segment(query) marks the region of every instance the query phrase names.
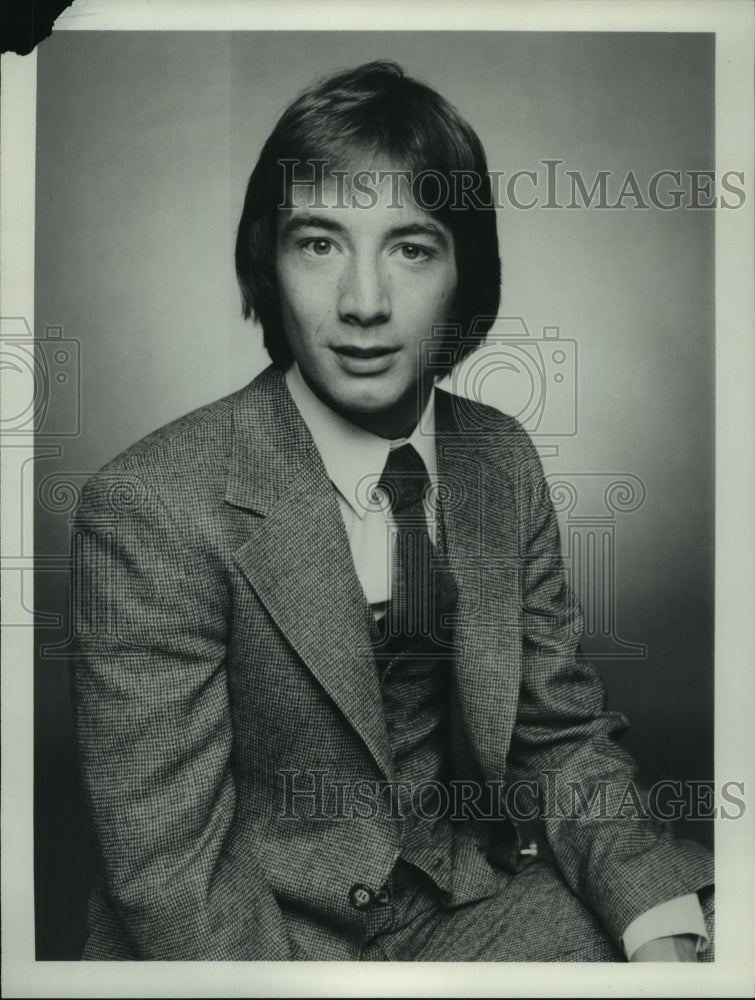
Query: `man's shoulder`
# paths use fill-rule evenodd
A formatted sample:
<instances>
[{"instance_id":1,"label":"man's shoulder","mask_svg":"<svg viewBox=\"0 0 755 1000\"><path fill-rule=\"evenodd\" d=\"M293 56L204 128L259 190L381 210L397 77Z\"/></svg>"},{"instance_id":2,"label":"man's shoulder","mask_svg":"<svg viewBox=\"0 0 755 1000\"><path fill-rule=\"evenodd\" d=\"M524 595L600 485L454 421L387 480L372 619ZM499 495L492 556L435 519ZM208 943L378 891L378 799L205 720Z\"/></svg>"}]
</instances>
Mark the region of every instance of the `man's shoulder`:
<instances>
[{"instance_id":1,"label":"man's shoulder","mask_svg":"<svg viewBox=\"0 0 755 1000\"><path fill-rule=\"evenodd\" d=\"M213 439L218 443L222 442L226 432L230 435L234 398L238 393L234 393L195 409L150 432L107 462L99 471L99 475L112 475L121 472L136 472L140 470L167 468L178 463L186 465L197 464L205 458L203 446Z\"/></svg>"},{"instance_id":2,"label":"man's shoulder","mask_svg":"<svg viewBox=\"0 0 755 1000\"><path fill-rule=\"evenodd\" d=\"M235 415L241 407L253 407L255 398L265 392L275 380L275 372L269 367L243 387L223 397L201 406L155 429L131 445L105 464L96 475L109 476L126 473L160 476L220 469L227 466L233 443Z\"/></svg>"},{"instance_id":3,"label":"man's shoulder","mask_svg":"<svg viewBox=\"0 0 755 1000\"><path fill-rule=\"evenodd\" d=\"M517 418L499 409L469 397L439 387L436 391L436 428L438 433L451 443L455 439L472 449L478 448L486 451L490 449L529 456L534 452L534 446L529 434Z\"/></svg>"},{"instance_id":4,"label":"man's shoulder","mask_svg":"<svg viewBox=\"0 0 755 1000\"><path fill-rule=\"evenodd\" d=\"M128 498L157 498L179 517L200 518L222 505L233 457L237 424L243 422L245 435L264 437L267 430L265 416L270 408L269 401L279 396L283 382L281 373L268 368L242 388L192 411L154 430L120 453L89 478L82 492L79 513L111 507L115 496L118 508L133 509L134 505Z\"/></svg>"}]
</instances>

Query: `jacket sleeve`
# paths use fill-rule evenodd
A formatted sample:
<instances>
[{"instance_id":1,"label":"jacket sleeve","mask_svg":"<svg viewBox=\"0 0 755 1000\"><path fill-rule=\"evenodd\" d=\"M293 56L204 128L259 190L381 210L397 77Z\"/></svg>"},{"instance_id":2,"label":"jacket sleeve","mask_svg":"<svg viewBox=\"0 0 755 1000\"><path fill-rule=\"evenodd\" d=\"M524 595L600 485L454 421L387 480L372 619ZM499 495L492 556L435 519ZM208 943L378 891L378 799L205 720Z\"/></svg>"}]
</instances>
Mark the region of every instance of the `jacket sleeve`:
<instances>
[{"instance_id":1,"label":"jacket sleeve","mask_svg":"<svg viewBox=\"0 0 755 1000\"><path fill-rule=\"evenodd\" d=\"M578 656L583 623L579 604L564 578L558 523L538 455L525 434L525 458L520 467L520 503L523 640L520 700L508 761L508 780L530 782L529 789L538 788L537 801L532 801L562 874L574 892L597 913L617 944L629 924L638 916L658 904L713 883L713 868L710 853L695 842L674 839L668 825L652 817L646 791L636 783L636 763L616 741L629 725L623 715L607 710L603 682L592 666Z\"/></svg>"},{"instance_id":2,"label":"jacket sleeve","mask_svg":"<svg viewBox=\"0 0 755 1000\"><path fill-rule=\"evenodd\" d=\"M234 777L231 762L233 738L225 669L228 617L222 571L199 550L187 527L177 525L151 484L137 474L122 472L100 473L85 488L74 528L73 620L77 646L72 668L72 689L79 760L100 858L105 896L138 957L145 959L284 959L290 957L281 913L254 857L236 834Z\"/></svg>"}]
</instances>

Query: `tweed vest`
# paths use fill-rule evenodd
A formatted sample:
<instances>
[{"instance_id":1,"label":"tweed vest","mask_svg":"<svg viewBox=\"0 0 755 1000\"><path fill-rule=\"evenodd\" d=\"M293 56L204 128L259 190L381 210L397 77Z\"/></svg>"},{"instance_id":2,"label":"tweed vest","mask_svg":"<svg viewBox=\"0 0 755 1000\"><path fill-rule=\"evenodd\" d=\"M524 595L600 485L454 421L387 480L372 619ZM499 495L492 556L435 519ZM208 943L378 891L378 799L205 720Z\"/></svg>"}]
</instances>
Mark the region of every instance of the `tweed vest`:
<instances>
[{"instance_id":1,"label":"tweed vest","mask_svg":"<svg viewBox=\"0 0 755 1000\"><path fill-rule=\"evenodd\" d=\"M448 744L448 710L453 658L453 630L450 619L456 607L457 591L453 578L445 563L443 532L439 523L439 539L432 556L433 578L432 627L412 636L402 634L386 637L385 628L371 617L371 635L379 677L386 723L396 772L393 806L402 823L401 859L422 870L443 890L450 890L453 855L453 833L441 787L447 780L443 750Z\"/></svg>"}]
</instances>

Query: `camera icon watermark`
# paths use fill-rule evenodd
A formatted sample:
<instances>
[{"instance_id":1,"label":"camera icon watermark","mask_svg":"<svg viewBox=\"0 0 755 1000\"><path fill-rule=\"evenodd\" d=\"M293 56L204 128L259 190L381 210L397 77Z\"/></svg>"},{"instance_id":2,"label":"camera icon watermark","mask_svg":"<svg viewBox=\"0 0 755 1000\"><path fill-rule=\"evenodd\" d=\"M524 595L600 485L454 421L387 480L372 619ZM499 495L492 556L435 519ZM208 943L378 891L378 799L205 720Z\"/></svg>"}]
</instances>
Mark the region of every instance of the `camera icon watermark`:
<instances>
[{"instance_id":1,"label":"camera icon watermark","mask_svg":"<svg viewBox=\"0 0 755 1000\"><path fill-rule=\"evenodd\" d=\"M0 322L0 362L5 392L14 405L4 407L0 426L4 436L70 437L79 435L81 423L81 390L80 343L65 336L61 325L46 325L43 338L35 338L24 317L1 317Z\"/></svg>"},{"instance_id":2,"label":"camera icon watermark","mask_svg":"<svg viewBox=\"0 0 755 1000\"><path fill-rule=\"evenodd\" d=\"M422 344L424 367L429 370L447 371L450 367L449 387L454 396L486 405L515 417L533 437L564 437L576 435L578 427L578 353L576 340L561 338L559 326L543 326L541 338L533 336L522 318L517 316L497 316L491 321L492 317L478 317L465 335L459 325L452 324L434 327L431 337ZM490 431L486 426L469 427L470 418L479 425L483 420L460 405L459 414L465 431ZM478 331L491 326L478 349L464 355L467 344L481 339Z\"/></svg>"}]
</instances>

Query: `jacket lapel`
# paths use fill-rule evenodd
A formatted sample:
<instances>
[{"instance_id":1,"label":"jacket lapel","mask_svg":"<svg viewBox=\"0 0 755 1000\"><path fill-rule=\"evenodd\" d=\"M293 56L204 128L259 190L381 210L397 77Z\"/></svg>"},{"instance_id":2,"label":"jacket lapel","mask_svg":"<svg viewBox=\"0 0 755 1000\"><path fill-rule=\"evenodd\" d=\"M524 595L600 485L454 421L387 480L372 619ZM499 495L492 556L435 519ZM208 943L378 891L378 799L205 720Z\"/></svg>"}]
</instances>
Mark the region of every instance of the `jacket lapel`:
<instances>
[{"instance_id":1,"label":"jacket lapel","mask_svg":"<svg viewBox=\"0 0 755 1000\"><path fill-rule=\"evenodd\" d=\"M355 571L340 510L317 449L288 392L282 373L269 368L237 397L234 414L234 445L225 499L233 505L254 511L259 516L250 520L248 541L234 554L235 561L285 637L369 749L387 779L392 777L393 767L368 625L369 609Z\"/></svg>"},{"instance_id":2,"label":"jacket lapel","mask_svg":"<svg viewBox=\"0 0 755 1000\"><path fill-rule=\"evenodd\" d=\"M447 392L436 391L436 440L439 480L446 485L443 513L448 559L458 587L455 645L456 730L454 737L456 755L464 757L471 749L486 778L501 779L516 711L521 671L521 609L518 549L518 516L515 485L502 468L500 424L488 431L480 426L480 411L466 413L468 402Z\"/></svg>"}]
</instances>

